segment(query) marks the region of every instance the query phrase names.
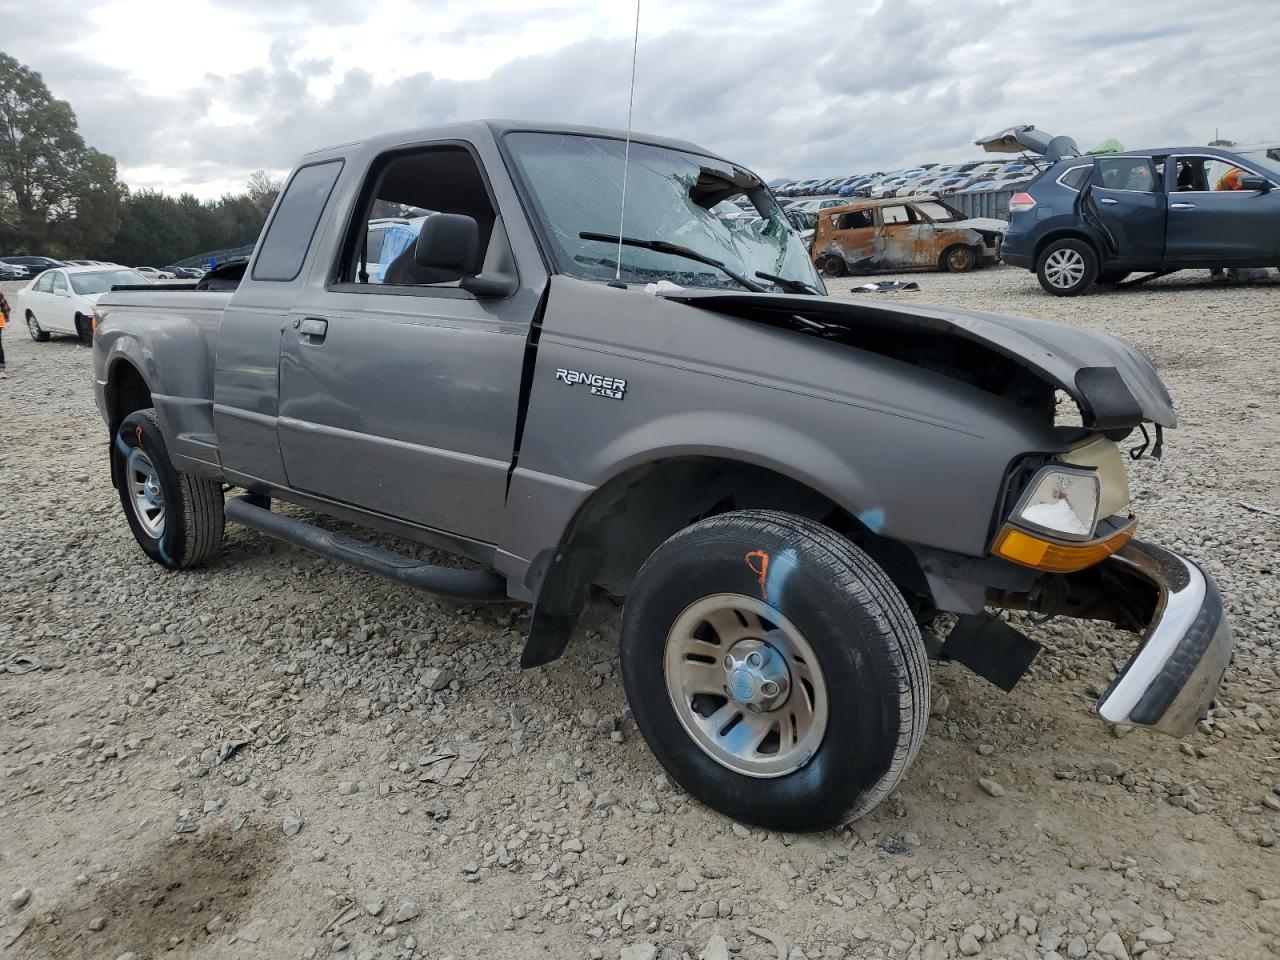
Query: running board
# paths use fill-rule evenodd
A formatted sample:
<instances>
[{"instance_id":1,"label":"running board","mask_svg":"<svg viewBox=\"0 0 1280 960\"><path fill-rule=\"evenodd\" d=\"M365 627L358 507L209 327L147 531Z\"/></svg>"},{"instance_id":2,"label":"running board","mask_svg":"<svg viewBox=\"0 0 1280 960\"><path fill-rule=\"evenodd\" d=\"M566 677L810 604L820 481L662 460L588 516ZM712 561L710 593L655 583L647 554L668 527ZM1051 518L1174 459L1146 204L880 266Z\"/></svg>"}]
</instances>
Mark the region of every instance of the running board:
<instances>
[{"instance_id":1,"label":"running board","mask_svg":"<svg viewBox=\"0 0 1280 960\"><path fill-rule=\"evenodd\" d=\"M246 495L227 500L225 507L226 518L267 535L298 546L335 561L351 565L425 592L457 600L487 602L509 601L505 577L491 570L463 570L425 563L345 535L322 529L306 522L276 513L255 504Z\"/></svg>"}]
</instances>

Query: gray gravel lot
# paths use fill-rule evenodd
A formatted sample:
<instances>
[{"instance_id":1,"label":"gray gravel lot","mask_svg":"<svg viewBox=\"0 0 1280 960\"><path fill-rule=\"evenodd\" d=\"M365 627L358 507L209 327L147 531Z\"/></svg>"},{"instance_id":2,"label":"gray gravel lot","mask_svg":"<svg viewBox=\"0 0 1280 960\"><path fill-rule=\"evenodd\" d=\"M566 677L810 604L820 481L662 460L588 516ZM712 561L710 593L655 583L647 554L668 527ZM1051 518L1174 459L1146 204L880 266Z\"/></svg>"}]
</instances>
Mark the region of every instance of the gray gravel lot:
<instances>
[{"instance_id":1,"label":"gray gravel lot","mask_svg":"<svg viewBox=\"0 0 1280 960\"><path fill-rule=\"evenodd\" d=\"M386 958L844 958L1259 958L1280 953L1280 483L1280 282L1220 288L1193 274L1067 301L1042 294L1031 274L1003 267L967 275L919 275L920 293L854 294L1043 316L1114 333L1140 345L1160 366L1183 422L1167 436L1165 459L1130 465L1139 532L1198 559L1219 581L1237 632L1238 654L1213 715L1186 741L1105 727L1090 706L1135 639L1101 625L1068 621L1020 625L1048 647L1021 685L1007 696L955 665L935 665L931 733L905 786L873 814L843 830L799 837L744 828L698 805L669 783L627 717L616 661L617 609L595 605L566 659L528 673L516 666L529 617L522 606L467 607L433 600L230 526L222 553L205 568L176 576L148 563L131 540L108 476L105 432L92 403L90 351L65 338L35 345L17 322L4 331L11 378L0 382L0 958Z\"/></svg>"}]
</instances>

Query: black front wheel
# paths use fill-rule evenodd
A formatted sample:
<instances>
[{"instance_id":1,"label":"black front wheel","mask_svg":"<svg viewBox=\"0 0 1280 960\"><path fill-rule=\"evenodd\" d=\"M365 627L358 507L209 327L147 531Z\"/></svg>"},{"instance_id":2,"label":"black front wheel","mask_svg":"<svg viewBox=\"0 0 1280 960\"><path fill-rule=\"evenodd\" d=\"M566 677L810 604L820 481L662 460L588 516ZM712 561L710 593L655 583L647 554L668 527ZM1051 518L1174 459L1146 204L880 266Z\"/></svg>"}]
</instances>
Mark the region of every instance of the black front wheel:
<instances>
[{"instance_id":1,"label":"black front wheel","mask_svg":"<svg viewBox=\"0 0 1280 960\"><path fill-rule=\"evenodd\" d=\"M154 410L149 408L133 412L121 424L112 443L113 472L123 510L135 539L150 559L169 569L185 569L199 564L214 554L220 545L224 527L224 502L221 484L209 479L176 471L171 463Z\"/></svg>"},{"instance_id":2,"label":"black front wheel","mask_svg":"<svg viewBox=\"0 0 1280 960\"><path fill-rule=\"evenodd\" d=\"M91 345L93 341L93 332L92 319L81 314L76 314L75 319L75 327L81 343L85 345Z\"/></svg>"},{"instance_id":3,"label":"black front wheel","mask_svg":"<svg viewBox=\"0 0 1280 960\"><path fill-rule=\"evenodd\" d=\"M901 782L921 743L929 714L929 681L925 649L904 598L882 569L851 541L819 523L783 512L754 510L723 514L694 524L665 541L644 564L625 603L621 653L623 682L638 726L660 762L688 792L727 816L777 830L819 830L866 814Z\"/></svg>"},{"instance_id":4,"label":"black front wheel","mask_svg":"<svg viewBox=\"0 0 1280 960\"><path fill-rule=\"evenodd\" d=\"M832 255L828 255L821 258L818 263L820 271L824 277L831 278L837 278L847 274L847 266L842 258Z\"/></svg>"}]
</instances>

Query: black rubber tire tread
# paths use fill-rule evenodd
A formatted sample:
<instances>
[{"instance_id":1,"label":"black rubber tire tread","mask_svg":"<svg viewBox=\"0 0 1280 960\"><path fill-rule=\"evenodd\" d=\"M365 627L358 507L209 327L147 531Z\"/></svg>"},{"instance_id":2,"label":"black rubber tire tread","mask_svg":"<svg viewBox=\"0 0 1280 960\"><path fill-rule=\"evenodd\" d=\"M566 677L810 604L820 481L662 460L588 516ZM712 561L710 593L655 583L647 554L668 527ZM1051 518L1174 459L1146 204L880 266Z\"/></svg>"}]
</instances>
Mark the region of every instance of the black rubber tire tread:
<instances>
[{"instance_id":1,"label":"black rubber tire tread","mask_svg":"<svg viewBox=\"0 0 1280 960\"><path fill-rule=\"evenodd\" d=\"M223 484L203 477L177 471L169 458L157 416L152 407L130 413L120 425L112 446L112 457L124 457L119 445L131 446L140 442L157 469L164 492L167 512L166 527L161 542L148 536L137 522L125 488L123 467L119 472L122 486L119 495L128 523L139 545L151 560L169 569L180 570L196 566L212 557L221 545L225 525ZM145 443L139 438L129 441L139 427L143 432Z\"/></svg>"},{"instance_id":2,"label":"black rubber tire tread","mask_svg":"<svg viewBox=\"0 0 1280 960\"><path fill-rule=\"evenodd\" d=\"M1098 254L1090 243L1075 237L1069 237L1051 242L1042 249L1036 260L1036 275L1043 289L1054 296L1071 297L1080 295L1088 291L1100 276ZM1070 247L1080 252L1085 263L1085 271L1080 281L1068 288L1056 288L1048 281L1045 271L1045 263L1050 254L1056 250Z\"/></svg>"},{"instance_id":3,"label":"black rubber tire tread","mask_svg":"<svg viewBox=\"0 0 1280 960\"><path fill-rule=\"evenodd\" d=\"M27 311L28 329L30 335L30 322L34 321L39 332L38 335L32 336L32 340L36 342L48 342L51 336L49 332L40 328L38 320L31 311Z\"/></svg>"},{"instance_id":4,"label":"black rubber tire tread","mask_svg":"<svg viewBox=\"0 0 1280 960\"><path fill-rule=\"evenodd\" d=\"M961 244L956 244L946 249L939 260L941 271L955 273L966 273L975 269L978 262L978 257L971 247ZM962 269L956 269L951 266L950 261L952 254L959 250L965 250L969 252L970 258L967 266Z\"/></svg>"},{"instance_id":5,"label":"black rubber tire tread","mask_svg":"<svg viewBox=\"0 0 1280 960\"><path fill-rule=\"evenodd\" d=\"M75 317L75 325L77 333L77 337L82 344L87 346L92 344L93 340L92 319L81 314L77 313Z\"/></svg>"},{"instance_id":6,"label":"black rubber tire tread","mask_svg":"<svg viewBox=\"0 0 1280 960\"><path fill-rule=\"evenodd\" d=\"M817 566L846 611L859 610L877 624L871 642L878 640L894 686L898 705L896 721L897 735L890 761L877 780L843 799L841 808L818 811L791 810L784 818L775 814L760 816L753 810L723 810L728 815L776 829L821 830L863 816L890 795L901 782L916 757L927 730L930 702L929 670L926 651L916 623L901 592L875 561L847 538L819 522L776 510L745 510L718 515L683 529L660 546L641 568L634 584L641 585L650 569L671 564L692 547L736 541L776 538L805 546L805 560ZM623 678L635 712L633 692L624 650ZM626 630L634 625L624 613L624 646L628 646ZM681 749L698 750L691 741ZM781 779L799 776L804 768Z\"/></svg>"}]
</instances>

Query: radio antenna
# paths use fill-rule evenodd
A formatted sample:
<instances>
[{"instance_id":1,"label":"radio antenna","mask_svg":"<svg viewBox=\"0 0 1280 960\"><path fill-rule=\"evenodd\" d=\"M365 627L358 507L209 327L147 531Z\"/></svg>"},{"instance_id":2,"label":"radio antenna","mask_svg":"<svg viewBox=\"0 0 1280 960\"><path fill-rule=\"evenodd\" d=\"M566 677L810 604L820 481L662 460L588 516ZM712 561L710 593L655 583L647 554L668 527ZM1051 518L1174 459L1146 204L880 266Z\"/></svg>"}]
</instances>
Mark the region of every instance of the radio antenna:
<instances>
[{"instance_id":1,"label":"radio antenna","mask_svg":"<svg viewBox=\"0 0 1280 960\"><path fill-rule=\"evenodd\" d=\"M624 159L617 251L615 273L615 283L620 283L621 261L624 234L625 210L634 99L641 0L636 0L635 24L633 38L633 51Z\"/></svg>"}]
</instances>

